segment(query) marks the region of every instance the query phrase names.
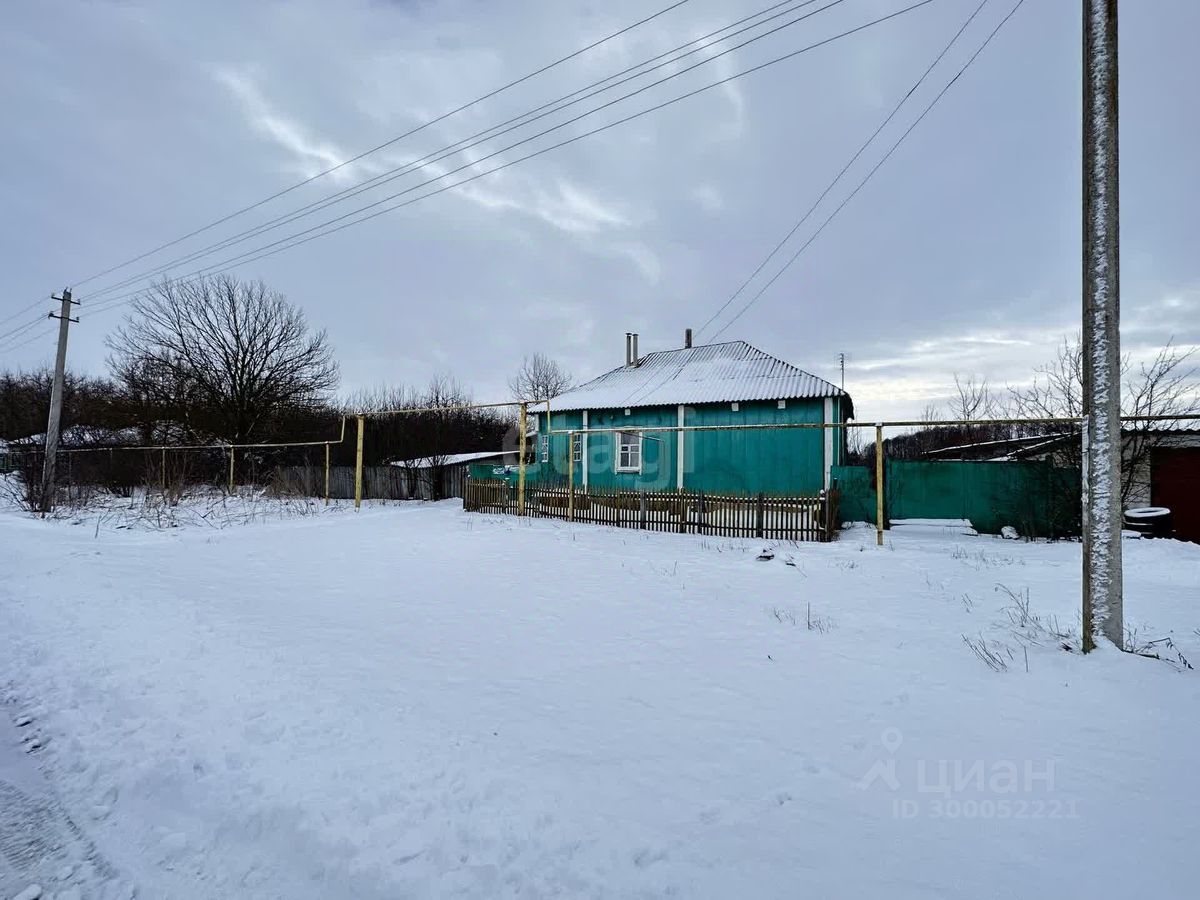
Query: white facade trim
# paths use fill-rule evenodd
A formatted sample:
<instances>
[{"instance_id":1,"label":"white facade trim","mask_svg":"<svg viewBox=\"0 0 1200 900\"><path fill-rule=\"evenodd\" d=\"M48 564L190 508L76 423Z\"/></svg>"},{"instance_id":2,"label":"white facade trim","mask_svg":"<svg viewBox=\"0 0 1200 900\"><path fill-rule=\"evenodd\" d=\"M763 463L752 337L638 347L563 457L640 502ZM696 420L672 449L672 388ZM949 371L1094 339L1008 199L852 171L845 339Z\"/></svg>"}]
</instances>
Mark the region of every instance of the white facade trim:
<instances>
[{"instance_id":1,"label":"white facade trim","mask_svg":"<svg viewBox=\"0 0 1200 900\"><path fill-rule=\"evenodd\" d=\"M640 475L643 471L644 455L644 439L642 433L630 431L613 432L614 444L614 473L623 474L635 473ZM623 439L632 435L637 438L637 456L638 462L636 466L621 465L621 451Z\"/></svg>"},{"instance_id":2,"label":"white facade trim","mask_svg":"<svg viewBox=\"0 0 1200 900\"><path fill-rule=\"evenodd\" d=\"M834 458L834 434L837 429L823 428L823 438L824 486L827 491L831 485L831 469ZM828 424L833 422L833 398L825 397L824 402L823 422Z\"/></svg>"},{"instance_id":3,"label":"white facade trim","mask_svg":"<svg viewBox=\"0 0 1200 900\"><path fill-rule=\"evenodd\" d=\"M588 485L589 457L589 438L587 431L589 424L589 415L588 410L582 410L582 426L583 430L582 439L582 485L586 491Z\"/></svg>"},{"instance_id":4,"label":"white facade trim","mask_svg":"<svg viewBox=\"0 0 1200 900\"><path fill-rule=\"evenodd\" d=\"M681 431L677 433L677 490L684 490L685 445L686 433ZM685 407L681 403L677 410L677 424L681 427L685 426Z\"/></svg>"}]
</instances>

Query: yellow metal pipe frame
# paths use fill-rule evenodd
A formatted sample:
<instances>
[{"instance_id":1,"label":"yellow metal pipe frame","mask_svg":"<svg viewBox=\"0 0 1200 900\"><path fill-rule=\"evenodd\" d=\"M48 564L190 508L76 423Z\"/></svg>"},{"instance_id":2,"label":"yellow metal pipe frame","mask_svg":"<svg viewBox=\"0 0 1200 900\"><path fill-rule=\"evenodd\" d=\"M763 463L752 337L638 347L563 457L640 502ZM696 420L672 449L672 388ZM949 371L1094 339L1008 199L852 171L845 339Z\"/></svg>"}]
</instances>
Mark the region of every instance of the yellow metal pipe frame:
<instances>
[{"instance_id":1,"label":"yellow metal pipe frame","mask_svg":"<svg viewBox=\"0 0 1200 900\"><path fill-rule=\"evenodd\" d=\"M336 440L269 443L150 445L131 445L73 448L59 448L59 454L123 451L199 450L240 449L259 449L320 446L344 443L346 424L349 415L341 418L340 437ZM587 434L697 431L813 428L817 429L874 428L877 423L844 422L840 423L790 423L701 426L657 426L598 429L583 429L580 433ZM900 427L916 427L935 428L944 426L1050 424L1076 425L1083 423L1081 418L1033 418L1020 419L948 420L934 423L918 420L902 420L879 423L885 428ZM1200 421L1200 414L1177 415L1123 416L1121 422L1141 422ZM513 403L481 404L470 407L437 407L418 410L400 410L360 414L366 417L395 413L511 406L522 405ZM567 434L567 430L550 430L550 434ZM10 452L20 452L22 448L10 446Z\"/></svg>"},{"instance_id":2,"label":"yellow metal pipe frame","mask_svg":"<svg viewBox=\"0 0 1200 900\"><path fill-rule=\"evenodd\" d=\"M324 502L327 507L330 502L330 463L331 451L330 444L326 443L325 446L324 475Z\"/></svg>"},{"instance_id":3,"label":"yellow metal pipe frame","mask_svg":"<svg viewBox=\"0 0 1200 900\"><path fill-rule=\"evenodd\" d=\"M568 521L574 521L574 494L575 490L574 461L574 446L576 431L570 431L568 438Z\"/></svg>"},{"instance_id":4,"label":"yellow metal pipe frame","mask_svg":"<svg viewBox=\"0 0 1200 900\"><path fill-rule=\"evenodd\" d=\"M511 407L518 407L524 404L520 401L505 401L507 402L472 404L449 406L402 408L386 410L365 410L357 415L368 417L435 412L464 411L476 409Z\"/></svg>"},{"instance_id":5,"label":"yellow metal pipe frame","mask_svg":"<svg viewBox=\"0 0 1200 900\"><path fill-rule=\"evenodd\" d=\"M363 465L364 427L365 419L363 415L357 415L357 431L355 477L355 511L361 509L362 493Z\"/></svg>"},{"instance_id":6,"label":"yellow metal pipe frame","mask_svg":"<svg viewBox=\"0 0 1200 900\"><path fill-rule=\"evenodd\" d=\"M884 475L883 452L883 424L876 424L875 459L876 489L876 518L877 546L883 546L884 540Z\"/></svg>"},{"instance_id":7,"label":"yellow metal pipe frame","mask_svg":"<svg viewBox=\"0 0 1200 900\"><path fill-rule=\"evenodd\" d=\"M934 423L917 420L904 420L881 422L781 423L730 425L688 426L656 426L589 429L583 431L588 434L619 433L682 432L738 430L829 429L913 427L936 428L946 426L1061 424L1066 425L1081 424L1082 420L1077 418L1032 418L1020 419L948 420ZM1200 421L1200 414L1182 415L1128 416L1122 418L1122 422L1188 421ZM567 430L556 430L550 434L566 434Z\"/></svg>"},{"instance_id":8,"label":"yellow metal pipe frame","mask_svg":"<svg viewBox=\"0 0 1200 900\"><path fill-rule=\"evenodd\" d=\"M519 413L519 450L517 516L525 516L526 459L526 443L528 407L527 403L521 403Z\"/></svg>"},{"instance_id":9,"label":"yellow metal pipe frame","mask_svg":"<svg viewBox=\"0 0 1200 900\"><path fill-rule=\"evenodd\" d=\"M346 422L347 416L341 418L340 436L337 440L286 442L272 443L268 442L228 444L179 444L157 445L126 445L59 449L59 453L113 452L114 450L129 451L196 450L242 449L255 449L305 447L341 444L345 439Z\"/></svg>"}]
</instances>

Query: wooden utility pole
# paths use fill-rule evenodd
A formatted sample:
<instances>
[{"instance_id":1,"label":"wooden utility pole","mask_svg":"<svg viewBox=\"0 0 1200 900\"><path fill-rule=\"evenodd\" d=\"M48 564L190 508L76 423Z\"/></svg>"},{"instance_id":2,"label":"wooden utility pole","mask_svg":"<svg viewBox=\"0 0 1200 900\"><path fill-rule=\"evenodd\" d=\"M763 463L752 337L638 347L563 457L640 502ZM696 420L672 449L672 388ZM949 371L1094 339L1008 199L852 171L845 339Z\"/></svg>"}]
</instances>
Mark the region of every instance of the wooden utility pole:
<instances>
[{"instance_id":1,"label":"wooden utility pole","mask_svg":"<svg viewBox=\"0 0 1200 900\"><path fill-rule=\"evenodd\" d=\"M59 314L50 313L48 318L57 318L59 322L58 342L50 402L49 418L46 432L44 462L41 491L39 499L40 511L47 514L53 507L56 490L56 459L60 435L69 324L79 321L71 317L71 306L79 302L72 299L70 289L64 289L61 297L52 297L61 303Z\"/></svg>"},{"instance_id":2,"label":"wooden utility pole","mask_svg":"<svg viewBox=\"0 0 1200 900\"><path fill-rule=\"evenodd\" d=\"M1121 515L1121 425L1120 421L1118 63L1117 0L1083 0L1083 415L1083 578L1082 616L1084 652L1092 651L1099 633L1118 647L1123 647Z\"/></svg>"}]
</instances>

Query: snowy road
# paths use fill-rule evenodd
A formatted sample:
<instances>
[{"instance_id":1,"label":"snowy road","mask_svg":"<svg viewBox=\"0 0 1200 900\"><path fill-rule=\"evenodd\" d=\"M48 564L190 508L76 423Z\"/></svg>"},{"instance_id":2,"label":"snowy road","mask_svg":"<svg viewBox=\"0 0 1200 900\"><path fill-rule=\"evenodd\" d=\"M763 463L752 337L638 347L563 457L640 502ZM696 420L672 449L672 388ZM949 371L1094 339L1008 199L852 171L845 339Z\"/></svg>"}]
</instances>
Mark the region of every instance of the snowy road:
<instances>
[{"instance_id":1,"label":"snowy road","mask_svg":"<svg viewBox=\"0 0 1200 900\"><path fill-rule=\"evenodd\" d=\"M894 537L877 550L871 533L848 532L836 546L779 547L772 563L754 561L759 544L470 515L443 504L396 506L218 530L122 531L0 514L0 685L9 719L30 708L48 744L34 756L67 813L118 875L146 897L793 897L886 898L1195 896L1200 676L1165 663L1102 652L1085 659L1059 648L1049 632L1077 622L1078 545L1032 545L952 535ZM1126 546L1127 616L1143 640L1171 636L1177 651L1200 665L1200 546L1140 541ZM983 637L1009 670L993 672L963 641ZM1028 616L1013 626L1014 610L1028 591Z\"/></svg>"}]
</instances>

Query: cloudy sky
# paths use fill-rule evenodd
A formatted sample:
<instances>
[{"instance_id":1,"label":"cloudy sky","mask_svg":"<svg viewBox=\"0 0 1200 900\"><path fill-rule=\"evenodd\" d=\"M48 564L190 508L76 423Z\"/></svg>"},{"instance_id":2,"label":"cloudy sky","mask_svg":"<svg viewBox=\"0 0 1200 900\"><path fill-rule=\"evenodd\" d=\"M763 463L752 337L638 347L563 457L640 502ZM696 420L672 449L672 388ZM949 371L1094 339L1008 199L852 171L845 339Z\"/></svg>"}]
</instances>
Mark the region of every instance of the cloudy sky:
<instances>
[{"instance_id":1,"label":"cloudy sky","mask_svg":"<svg viewBox=\"0 0 1200 900\"><path fill-rule=\"evenodd\" d=\"M670 0L470 0L238 2L17 2L7 3L0 38L0 206L0 314L2 334L49 310L37 300L69 284L84 301L69 349L72 368L103 372L105 333L121 320L123 291L89 295L414 160L772 5L775 0L692 0L615 40L240 217L99 279L86 278L316 174L667 6ZM643 351L679 346L685 326L702 327L809 207L975 9L980 0L935 0L926 6L575 143L235 270L281 290L329 333L342 363L345 390L385 383L424 383L434 371L454 373L482 400L501 399L506 378L524 354L542 350L586 378L621 363L625 331L640 331ZM840 351L847 355L846 383L864 419L910 415L947 394L955 373L1017 384L1078 324L1080 297L1080 0L1026 0L1010 22L884 166L783 275L724 332L834 381ZM1200 5L1188 0L1122 3L1122 141L1123 341L1135 355L1165 342L1200 343L1200 169L1197 165ZM464 166L474 166L401 196L405 201L904 8L915 0L847 0L722 57L719 51L833 2L821 0L635 81L249 241L169 270L179 276L245 253ZM846 196L1006 14L1015 0L989 0L944 61L775 262L699 337L711 339ZM50 362L54 338L47 322L0 341L0 368ZM521 139L705 59L704 65L513 150L482 159Z\"/></svg>"}]
</instances>

